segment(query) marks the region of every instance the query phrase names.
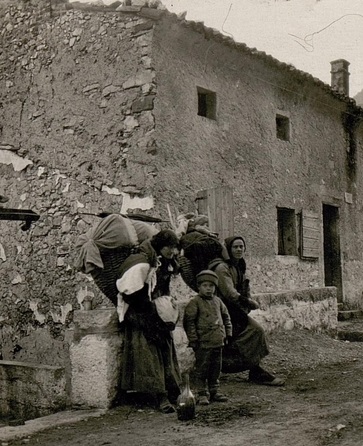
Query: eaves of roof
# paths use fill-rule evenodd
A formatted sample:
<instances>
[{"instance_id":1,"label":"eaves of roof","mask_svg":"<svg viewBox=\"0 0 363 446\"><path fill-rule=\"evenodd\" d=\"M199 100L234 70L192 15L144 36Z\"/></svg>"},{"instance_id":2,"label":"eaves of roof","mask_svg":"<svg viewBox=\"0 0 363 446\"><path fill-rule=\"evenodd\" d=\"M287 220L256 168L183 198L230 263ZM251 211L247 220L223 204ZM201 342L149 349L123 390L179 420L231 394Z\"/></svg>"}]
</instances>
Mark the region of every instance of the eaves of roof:
<instances>
[{"instance_id":1,"label":"eaves of roof","mask_svg":"<svg viewBox=\"0 0 363 446\"><path fill-rule=\"evenodd\" d=\"M291 64L284 63L262 51L249 47L243 43L237 42L232 38L223 34L216 29L205 26L203 22L198 21L186 20L182 14L180 16L165 9L158 9L134 6L120 6L120 2L117 1L109 6L95 6L91 4L77 3L67 4L67 6L76 9L86 9L90 11L116 12L128 14L134 14L156 20L166 16L183 26L203 35L207 40L213 40L240 52L258 58L275 67L296 76L302 80L305 80L318 87L329 94L343 102L349 104L351 111L363 118L363 108L357 105L354 99L346 95L340 93L329 85L310 74L296 68Z\"/></svg>"}]
</instances>

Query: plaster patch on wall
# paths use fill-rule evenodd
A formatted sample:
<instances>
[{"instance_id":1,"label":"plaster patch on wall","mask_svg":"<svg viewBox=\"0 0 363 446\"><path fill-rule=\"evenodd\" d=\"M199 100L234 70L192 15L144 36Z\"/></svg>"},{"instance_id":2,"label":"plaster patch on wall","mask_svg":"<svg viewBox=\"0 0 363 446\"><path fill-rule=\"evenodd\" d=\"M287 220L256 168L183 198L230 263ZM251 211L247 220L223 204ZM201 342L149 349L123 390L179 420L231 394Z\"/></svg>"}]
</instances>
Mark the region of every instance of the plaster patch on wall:
<instances>
[{"instance_id":1,"label":"plaster patch on wall","mask_svg":"<svg viewBox=\"0 0 363 446\"><path fill-rule=\"evenodd\" d=\"M122 193L116 188L110 188L107 186L103 185L101 190L108 193L108 194L113 195L122 195Z\"/></svg>"},{"instance_id":2,"label":"plaster patch on wall","mask_svg":"<svg viewBox=\"0 0 363 446\"><path fill-rule=\"evenodd\" d=\"M84 308L83 303L85 299L90 297L91 299L94 298L94 293L88 290L87 285L86 287L79 289L79 290L76 297L79 304L82 309Z\"/></svg>"},{"instance_id":3,"label":"plaster patch on wall","mask_svg":"<svg viewBox=\"0 0 363 446\"><path fill-rule=\"evenodd\" d=\"M50 311L54 322L58 323L59 322L63 324L64 326L67 317L70 312L73 309L72 304L68 303L67 304L63 306L62 304L61 309L61 313L60 315L55 313L55 312Z\"/></svg>"},{"instance_id":4,"label":"plaster patch on wall","mask_svg":"<svg viewBox=\"0 0 363 446\"><path fill-rule=\"evenodd\" d=\"M62 193L68 192L69 191L70 183L71 182L67 182L66 185L62 191Z\"/></svg>"},{"instance_id":5,"label":"plaster patch on wall","mask_svg":"<svg viewBox=\"0 0 363 446\"><path fill-rule=\"evenodd\" d=\"M44 173L45 169L44 167L38 167L37 176L39 177Z\"/></svg>"},{"instance_id":6,"label":"plaster patch on wall","mask_svg":"<svg viewBox=\"0 0 363 446\"><path fill-rule=\"evenodd\" d=\"M32 311L33 311L35 319L41 324L42 324L45 322L46 316L42 314L38 311L38 301L36 300L30 300L29 302L29 306Z\"/></svg>"},{"instance_id":7,"label":"plaster patch on wall","mask_svg":"<svg viewBox=\"0 0 363 446\"><path fill-rule=\"evenodd\" d=\"M6 259L6 256L5 251L2 244L0 242L0 259L2 259L5 263Z\"/></svg>"},{"instance_id":8,"label":"plaster patch on wall","mask_svg":"<svg viewBox=\"0 0 363 446\"><path fill-rule=\"evenodd\" d=\"M90 274L86 274L81 272L77 272L76 274L76 278L79 282L80 281L95 282Z\"/></svg>"},{"instance_id":9,"label":"plaster patch on wall","mask_svg":"<svg viewBox=\"0 0 363 446\"><path fill-rule=\"evenodd\" d=\"M20 274L16 274L16 275L12 281L11 284L14 285L19 284L23 282L23 280Z\"/></svg>"},{"instance_id":10,"label":"plaster patch on wall","mask_svg":"<svg viewBox=\"0 0 363 446\"><path fill-rule=\"evenodd\" d=\"M122 205L120 213L125 213L130 209L137 209L148 210L153 208L154 206L154 200L152 196L142 197L143 198L136 196L130 196L132 195L126 193L122 193L123 198Z\"/></svg>"},{"instance_id":11,"label":"plaster patch on wall","mask_svg":"<svg viewBox=\"0 0 363 446\"><path fill-rule=\"evenodd\" d=\"M57 170L53 172L53 176L54 174L56 178L55 179L55 184L57 185L59 181L61 178L65 179L67 178L66 175L62 174L60 174L59 170Z\"/></svg>"},{"instance_id":12,"label":"plaster patch on wall","mask_svg":"<svg viewBox=\"0 0 363 446\"><path fill-rule=\"evenodd\" d=\"M20 199L23 203L26 199L27 197L27 194L25 193L20 195Z\"/></svg>"},{"instance_id":13,"label":"plaster patch on wall","mask_svg":"<svg viewBox=\"0 0 363 446\"><path fill-rule=\"evenodd\" d=\"M353 194L351 193L345 192L344 197L345 195L345 202L349 204L353 204Z\"/></svg>"},{"instance_id":14,"label":"plaster patch on wall","mask_svg":"<svg viewBox=\"0 0 363 446\"><path fill-rule=\"evenodd\" d=\"M12 164L15 171L20 171L24 169L29 165L32 165L33 163L32 161L21 157L14 153L10 151L6 150L0 150L0 162L1 164L5 164L7 165Z\"/></svg>"},{"instance_id":15,"label":"plaster patch on wall","mask_svg":"<svg viewBox=\"0 0 363 446\"><path fill-rule=\"evenodd\" d=\"M84 208L85 206L85 205L77 200L76 204L77 208Z\"/></svg>"},{"instance_id":16,"label":"plaster patch on wall","mask_svg":"<svg viewBox=\"0 0 363 446\"><path fill-rule=\"evenodd\" d=\"M139 124L137 120L132 116L127 116L124 121L125 129L127 132L131 132L134 128L139 126Z\"/></svg>"}]
</instances>

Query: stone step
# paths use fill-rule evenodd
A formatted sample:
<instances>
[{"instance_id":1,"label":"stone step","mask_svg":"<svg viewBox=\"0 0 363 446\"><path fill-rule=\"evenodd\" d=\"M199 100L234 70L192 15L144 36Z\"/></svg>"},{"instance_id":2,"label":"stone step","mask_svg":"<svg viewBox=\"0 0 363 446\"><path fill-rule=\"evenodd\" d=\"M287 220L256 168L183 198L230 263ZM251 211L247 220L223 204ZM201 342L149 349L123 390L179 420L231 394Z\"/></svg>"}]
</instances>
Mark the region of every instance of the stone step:
<instances>
[{"instance_id":1,"label":"stone step","mask_svg":"<svg viewBox=\"0 0 363 446\"><path fill-rule=\"evenodd\" d=\"M346 321L352 319L358 319L362 318L363 320L363 310L357 309L359 310L339 310L338 313L338 321Z\"/></svg>"},{"instance_id":2,"label":"stone step","mask_svg":"<svg viewBox=\"0 0 363 446\"><path fill-rule=\"evenodd\" d=\"M338 322L337 335L338 339L353 342L363 342L363 319L357 318L351 318L351 319L343 321Z\"/></svg>"},{"instance_id":3,"label":"stone step","mask_svg":"<svg viewBox=\"0 0 363 446\"><path fill-rule=\"evenodd\" d=\"M341 340L352 342L363 342L363 331L359 332L360 331L350 331L338 330L337 335L338 339Z\"/></svg>"}]
</instances>

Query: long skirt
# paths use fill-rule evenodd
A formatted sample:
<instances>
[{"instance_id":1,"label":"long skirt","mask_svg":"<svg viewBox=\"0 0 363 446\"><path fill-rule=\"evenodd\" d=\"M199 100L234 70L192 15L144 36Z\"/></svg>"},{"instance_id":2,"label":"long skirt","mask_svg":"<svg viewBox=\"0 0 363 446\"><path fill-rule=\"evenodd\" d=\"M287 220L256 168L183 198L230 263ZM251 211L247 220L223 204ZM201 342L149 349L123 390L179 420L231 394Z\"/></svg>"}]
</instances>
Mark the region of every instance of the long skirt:
<instances>
[{"instance_id":1,"label":"long skirt","mask_svg":"<svg viewBox=\"0 0 363 446\"><path fill-rule=\"evenodd\" d=\"M149 394L154 396L162 394L168 395L170 399L175 399L179 394L180 374L174 344L171 335L167 336L163 341L154 342L146 338L142 330L130 324L126 323L124 329L124 340L122 356L121 377L121 390L132 390L140 393Z\"/></svg>"},{"instance_id":2,"label":"long skirt","mask_svg":"<svg viewBox=\"0 0 363 446\"><path fill-rule=\"evenodd\" d=\"M260 324L259 324L248 315L248 320L247 327L241 332L233 337L232 341L228 346L224 347L223 353L222 372L227 373L236 373L248 370L253 366L257 366L266 355L268 355L269 351L264 330Z\"/></svg>"}]
</instances>

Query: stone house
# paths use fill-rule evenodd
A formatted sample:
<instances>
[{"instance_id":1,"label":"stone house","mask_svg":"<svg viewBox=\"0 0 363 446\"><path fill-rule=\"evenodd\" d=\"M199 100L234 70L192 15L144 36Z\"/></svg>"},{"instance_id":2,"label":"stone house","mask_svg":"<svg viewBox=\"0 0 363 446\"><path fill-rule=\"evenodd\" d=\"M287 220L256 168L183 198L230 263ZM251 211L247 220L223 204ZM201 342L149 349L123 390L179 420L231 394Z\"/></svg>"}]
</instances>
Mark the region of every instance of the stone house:
<instances>
[{"instance_id":1,"label":"stone house","mask_svg":"<svg viewBox=\"0 0 363 446\"><path fill-rule=\"evenodd\" d=\"M109 305L90 279L74 269L74 243L77 237L98 221L100 211L141 212L169 221L168 204L173 214L196 210L209 214L213 228L224 237L233 233L243 234L247 241L247 263L253 291L257 293L337 286L339 303L351 308L360 308L363 288L362 174L363 112L348 95L348 63L343 60L332 62L332 86L327 85L305 73L204 26L158 9L115 4L105 7L34 0L29 2L10 2L0 8L0 191L10 198L9 207L35 209L41 219L27 231L20 231L16 224L1 222L0 253L0 341L4 359L31 360L53 365L62 365L67 354L68 328L72 327L73 311L81 308L85 296L91 294L98 308Z\"/></svg>"}]
</instances>

